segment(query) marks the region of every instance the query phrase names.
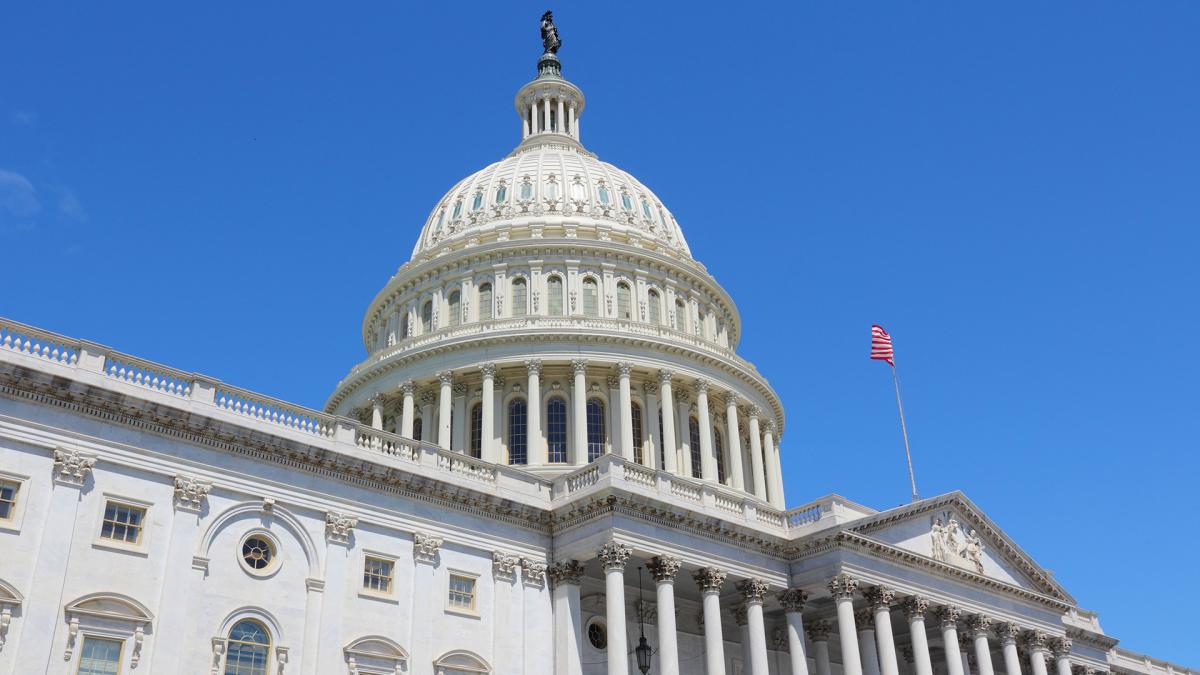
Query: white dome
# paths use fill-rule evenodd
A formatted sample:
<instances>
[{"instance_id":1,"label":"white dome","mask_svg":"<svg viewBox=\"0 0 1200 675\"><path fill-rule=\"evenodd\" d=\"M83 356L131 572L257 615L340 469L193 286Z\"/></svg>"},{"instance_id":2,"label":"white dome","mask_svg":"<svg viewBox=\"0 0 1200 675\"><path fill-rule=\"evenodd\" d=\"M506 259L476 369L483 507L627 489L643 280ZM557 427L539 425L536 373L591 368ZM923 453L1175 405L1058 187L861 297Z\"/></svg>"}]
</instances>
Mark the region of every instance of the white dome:
<instances>
[{"instance_id":1,"label":"white dome","mask_svg":"<svg viewBox=\"0 0 1200 675\"><path fill-rule=\"evenodd\" d=\"M566 136L548 134L528 140L507 157L463 179L440 200L430 214L413 251L413 257L447 242L472 238L492 231L544 225L581 225L580 232L604 232L609 229L645 239L690 257L690 250L674 217L655 194L627 172L600 160Z\"/></svg>"}]
</instances>

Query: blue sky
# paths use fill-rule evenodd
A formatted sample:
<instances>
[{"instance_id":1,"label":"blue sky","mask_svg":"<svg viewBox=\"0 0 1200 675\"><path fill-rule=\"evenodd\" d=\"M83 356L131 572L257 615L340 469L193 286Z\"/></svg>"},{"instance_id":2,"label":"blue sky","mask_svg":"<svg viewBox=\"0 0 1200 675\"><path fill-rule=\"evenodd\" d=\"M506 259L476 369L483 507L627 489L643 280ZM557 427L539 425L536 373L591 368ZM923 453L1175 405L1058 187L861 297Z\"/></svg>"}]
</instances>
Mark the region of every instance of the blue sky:
<instances>
[{"instance_id":1,"label":"blue sky","mask_svg":"<svg viewBox=\"0 0 1200 675\"><path fill-rule=\"evenodd\" d=\"M785 469L793 506L831 491L882 509L906 501L907 481L888 367L866 360L869 324L881 322L895 339L919 484L925 496L961 488L1129 647L1195 667L1200 661L1191 612L1200 592L1200 525L1193 499L1200 474L1196 341L1200 202L1200 3L1165 1L803 3L769 6L607 2L557 5L565 73L588 94L582 129L587 147L637 176L672 208L698 257L739 302L745 336L739 350L768 376L786 404ZM506 154L520 138L511 96L534 74L542 3L455 3L433 8L407 3L225 3L9 3L0 36L0 314L319 408L341 375L364 355L358 335L365 304L408 255L428 209L457 179Z\"/></svg>"}]
</instances>

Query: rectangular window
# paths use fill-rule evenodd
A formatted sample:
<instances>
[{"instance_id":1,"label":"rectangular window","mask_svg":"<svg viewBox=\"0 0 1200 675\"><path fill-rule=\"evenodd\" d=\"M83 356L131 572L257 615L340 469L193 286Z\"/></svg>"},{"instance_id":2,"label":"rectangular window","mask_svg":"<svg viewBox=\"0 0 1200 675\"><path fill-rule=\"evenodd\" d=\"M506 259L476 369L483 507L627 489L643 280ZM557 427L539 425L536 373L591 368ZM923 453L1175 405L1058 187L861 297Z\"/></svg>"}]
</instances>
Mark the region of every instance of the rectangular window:
<instances>
[{"instance_id":1,"label":"rectangular window","mask_svg":"<svg viewBox=\"0 0 1200 675\"><path fill-rule=\"evenodd\" d=\"M102 527L101 538L131 544L139 544L142 532L145 509L116 502L110 501L106 505Z\"/></svg>"},{"instance_id":2,"label":"rectangular window","mask_svg":"<svg viewBox=\"0 0 1200 675\"><path fill-rule=\"evenodd\" d=\"M116 675L119 671L122 647L122 641L89 637L84 637L77 675Z\"/></svg>"},{"instance_id":3,"label":"rectangular window","mask_svg":"<svg viewBox=\"0 0 1200 675\"><path fill-rule=\"evenodd\" d=\"M452 574L450 576L448 601L450 608L460 610L475 611L475 579L467 576Z\"/></svg>"},{"instance_id":4,"label":"rectangular window","mask_svg":"<svg viewBox=\"0 0 1200 675\"><path fill-rule=\"evenodd\" d=\"M16 502L20 484L13 481L4 480L0 480L0 520L10 520L14 518L16 514Z\"/></svg>"},{"instance_id":5,"label":"rectangular window","mask_svg":"<svg viewBox=\"0 0 1200 675\"><path fill-rule=\"evenodd\" d=\"M364 590L390 595L392 588L394 561L369 556L365 559L363 585Z\"/></svg>"}]
</instances>

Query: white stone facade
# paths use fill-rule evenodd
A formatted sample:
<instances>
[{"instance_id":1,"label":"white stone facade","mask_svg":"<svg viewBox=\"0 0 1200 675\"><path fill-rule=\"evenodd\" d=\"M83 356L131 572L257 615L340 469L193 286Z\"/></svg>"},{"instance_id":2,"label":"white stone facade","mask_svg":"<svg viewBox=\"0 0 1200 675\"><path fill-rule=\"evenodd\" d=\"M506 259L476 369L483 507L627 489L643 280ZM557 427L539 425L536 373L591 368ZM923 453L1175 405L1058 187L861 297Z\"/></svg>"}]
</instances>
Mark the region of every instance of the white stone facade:
<instances>
[{"instance_id":1,"label":"white stone facade","mask_svg":"<svg viewBox=\"0 0 1200 675\"><path fill-rule=\"evenodd\" d=\"M0 673L194 673L631 675L642 630L653 651L649 672L676 675L1081 675L1092 673L1171 675L1190 671L1121 650L1086 610L959 492L880 512L831 495L786 511L779 459L783 407L763 376L735 353L741 326L733 301L691 256L675 219L642 183L589 155L579 139L583 94L542 57L542 74L517 94L523 139L512 156L461 182L437 205L407 262L372 302L362 327L367 356L335 389L324 412L309 409L72 338L0 319Z\"/></svg>"}]
</instances>

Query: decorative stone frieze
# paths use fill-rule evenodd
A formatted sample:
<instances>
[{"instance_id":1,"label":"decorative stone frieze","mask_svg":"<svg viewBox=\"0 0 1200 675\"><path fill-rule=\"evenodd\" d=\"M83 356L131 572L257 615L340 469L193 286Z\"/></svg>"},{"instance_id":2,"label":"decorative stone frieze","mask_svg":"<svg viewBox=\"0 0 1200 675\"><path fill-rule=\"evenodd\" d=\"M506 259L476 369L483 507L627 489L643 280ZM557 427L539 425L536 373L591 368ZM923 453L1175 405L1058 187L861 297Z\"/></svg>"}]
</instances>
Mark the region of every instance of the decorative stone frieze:
<instances>
[{"instance_id":1,"label":"decorative stone frieze","mask_svg":"<svg viewBox=\"0 0 1200 675\"><path fill-rule=\"evenodd\" d=\"M728 573L713 567L706 567L700 569L693 573L693 577L702 593L719 593Z\"/></svg>"},{"instance_id":2,"label":"decorative stone frieze","mask_svg":"<svg viewBox=\"0 0 1200 675\"><path fill-rule=\"evenodd\" d=\"M871 609L875 611L882 609L889 609L895 600L896 592L892 589L885 586L874 586L864 591L864 595Z\"/></svg>"},{"instance_id":3,"label":"decorative stone frieze","mask_svg":"<svg viewBox=\"0 0 1200 675\"><path fill-rule=\"evenodd\" d=\"M602 561L605 571L623 570L628 559L631 555L633 551L632 547L618 542L608 542L599 549L597 556Z\"/></svg>"},{"instance_id":4,"label":"decorative stone frieze","mask_svg":"<svg viewBox=\"0 0 1200 675\"><path fill-rule=\"evenodd\" d=\"M986 637L990 632L992 625L992 619L984 615L979 614L975 614L967 617L966 624L972 637Z\"/></svg>"},{"instance_id":5,"label":"decorative stone frieze","mask_svg":"<svg viewBox=\"0 0 1200 675\"><path fill-rule=\"evenodd\" d=\"M497 550L493 552L492 560L493 576L498 580L507 581L511 581L515 579L516 568L520 563L520 558L513 554Z\"/></svg>"},{"instance_id":6,"label":"decorative stone frieze","mask_svg":"<svg viewBox=\"0 0 1200 675\"><path fill-rule=\"evenodd\" d=\"M858 631L869 630L873 630L875 624L874 615L869 607L865 607L859 609L854 612L855 622L855 626Z\"/></svg>"},{"instance_id":7,"label":"decorative stone frieze","mask_svg":"<svg viewBox=\"0 0 1200 675\"><path fill-rule=\"evenodd\" d=\"M520 562L522 570L522 580L524 584L531 586L541 588L544 584L548 566L545 562L531 560L523 557Z\"/></svg>"},{"instance_id":8,"label":"decorative stone frieze","mask_svg":"<svg viewBox=\"0 0 1200 675\"><path fill-rule=\"evenodd\" d=\"M822 619L810 622L806 626L806 631L809 637L812 642L827 642L832 631L832 627L829 621Z\"/></svg>"},{"instance_id":9,"label":"decorative stone frieze","mask_svg":"<svg viewBox=\"0 0 1200 675\"><path fill-rule=\"evenodd\" d=\"M745 603L750 604L761 604L764 600L769 588L766 582L755 578L739 581L736 585L737 590L742 594Z\"/></svg>"},{"instance_id":10,"label":"decorative stone frieze","mask_svg":"<svg viewBox=\"0 0 1200 675\"><path fill-rule=\"evenodd\" d=\"M54 451L53 479L56 483L75 486L82 486L95 465L97 458L93 455L81 452L75 449L59 446Z\"/></svg>"},{"instance_id":11,"label":"decorative stone frieze","mask_svg":"<svg viewBox=\"0 0 1200 675\"><path fill-rule=\"evenodd\" d=\"M443 538L418 532L413 534L413 551L414 559L418 562L434 565L437 562L439 550L443 542Z\"/></svg>"},{"instance_id":12,"label":"decorative stone frieze","mask_svg":"<svg viewBox=\"0 0 1200 675\"><path fill-rule=\"evenodd\" d=\"M211 490L212 484L193 477L178 475L174 477L174 508L181 510L198 512L202 509L207 496Z\"/></svg>"},{"instance_id":13,"label":"decorative stone frieze","mask_svg":"<svg viewBox=\"0 0 1200 675\"><path fill-rule=\"evenodd\" d=\"M930 604L929 600L920 596L909 596L902 601L902 606L909 620L924 619Z\"/></svg>"},{"instance_id":14,"label":"decorative stone frieze","mask_svg":"<svg viewBox=\"0 0 1200 675\"><path fill-rule=\"evenodd\" d=\"M950 605L944 605L937 608L936 615L940 622L943 628L952 627L956 627L957 623L962 615L962 610L956 606Z\"/></svg>"},{"instance_id":15,"label":"decorative stone frieze","mask_svg":"<svg viewBox=\"0 0 1200 675\"><path fill-rule=\"evenodd\" d=\"M858 588L858 581L850 576L843 573L837 575L830 580L827 585L830 592L835 600L842 600L852 598Z\"/></svg>"},{"instance_id":16,"label":"decorative stone frieze","mask_svg":"<svg viewBox=\"0 0 1200 675\"><path fill-rule=\"evenodd\" d=\"M786 613L801 612L808 599L808 593L800 589L788 589L778 593L776 597Z\"/></svg>"},{"instance_id":17,"label":"decorative stone frieze","mask_svg":"<svg viewBox=\"0 0 1200 675\"><path fill-rule=\"evenodd\" d=\"M647 562L647 568L656 582L661 583L674 582L675 577L682 566L682 561L677 557L666 555L662 555L654 558Z\"/></svg>"},{"instance_id":18,"label":"decorative stone frieze","mask_svg":"<svg viewBox=\"0 0 1200 675\"><path fill-rule=\"evenodd\" d=\"M561 562L555 563L549 566L547 573L552 585L556 587L560 585L579 585L585 570L584 565L576 560L567 560Z\"/></svg>"},{"instance_id":19,"label":"decorative stone frieze","mask_svg":"<svg viewBox=\"0 0 1200 675\"><path fill-rule=\"evenodd\" d=\"M348 544L354 528L358 525L358 518L345 514L334 512L328 512L325 514L326 526L326 537L329 542L341 544Z\"/></svg>"}]
</instances>

